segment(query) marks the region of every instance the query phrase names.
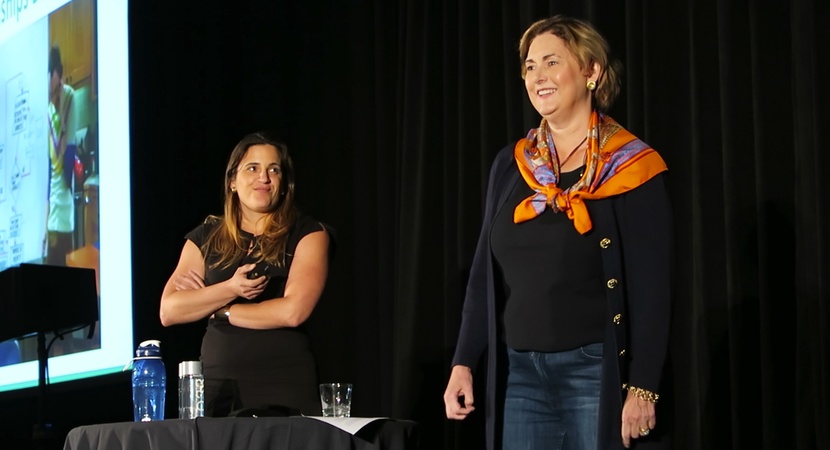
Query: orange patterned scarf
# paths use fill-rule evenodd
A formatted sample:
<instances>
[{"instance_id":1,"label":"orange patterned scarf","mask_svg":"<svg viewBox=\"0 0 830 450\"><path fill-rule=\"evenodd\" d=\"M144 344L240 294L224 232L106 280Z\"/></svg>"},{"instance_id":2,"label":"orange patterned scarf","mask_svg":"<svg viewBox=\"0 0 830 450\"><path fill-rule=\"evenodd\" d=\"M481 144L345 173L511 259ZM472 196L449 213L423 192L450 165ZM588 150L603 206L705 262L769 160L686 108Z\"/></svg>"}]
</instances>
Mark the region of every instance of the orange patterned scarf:
<instances>
[{"instance_id":1,"label":"orange patterned scarf","mask_svg":"<svg viewBox=\"0 0 830 450\"><path fill-rule=\"evenodd\" d=\"M530 188L537 193L520 202L514 210L514 224L536 218L549 205L554 212L566 212L579 233L584 234L591 230L592 223L584 201L604 198L624 193L639 186L667 168L659 154L608 116L593 111L590 119L585 163L586 167L581 179L574 185L563 190L557 185L560 177L559 159L551 156L551 148L555 149L544 118L539 128L530 130L527 138L519 141L515 146L514 153L520 173Z\"/></svg>"}]
</instances>

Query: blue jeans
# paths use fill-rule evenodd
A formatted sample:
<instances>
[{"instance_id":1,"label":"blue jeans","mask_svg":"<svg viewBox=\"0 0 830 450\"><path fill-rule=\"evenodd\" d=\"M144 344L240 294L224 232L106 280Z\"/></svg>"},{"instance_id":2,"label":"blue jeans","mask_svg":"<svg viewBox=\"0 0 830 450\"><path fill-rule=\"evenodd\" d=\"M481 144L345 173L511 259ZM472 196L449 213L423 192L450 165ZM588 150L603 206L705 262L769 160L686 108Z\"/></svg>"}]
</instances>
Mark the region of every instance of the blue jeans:
<instances>
[{"instance_id":1,"label":"blue jeans","mask_svg":"<svg viewBox=\"0 0 830 450\"><path fill-rule=\"evenodd\" d=\"M520 352L508 348L509 368L507 382L503 424L502 450L536 449L565 450L595 450L597 446L597 431L603 343L595 343L570 351L546 353L534 352Z\"/></svg>"}]
</instances>

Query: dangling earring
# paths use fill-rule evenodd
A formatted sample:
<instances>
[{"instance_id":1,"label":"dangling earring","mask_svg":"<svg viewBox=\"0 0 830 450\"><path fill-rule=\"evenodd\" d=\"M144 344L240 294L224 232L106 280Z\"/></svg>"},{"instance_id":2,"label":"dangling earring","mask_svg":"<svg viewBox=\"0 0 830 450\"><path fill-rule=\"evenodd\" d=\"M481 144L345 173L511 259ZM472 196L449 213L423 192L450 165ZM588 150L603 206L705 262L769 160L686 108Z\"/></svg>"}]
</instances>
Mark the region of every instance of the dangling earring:
<instances>
[{"instance_id":1,"label":"dangling earring","mask_svg":"<svg viewBox=\"0 0 830 450\"><path fill-rule=\"evenodd\" d=\"M596 82L592 80L588 80L586 86L589 91L594 91L596 88Z\"/></svg>"}]
</instances>

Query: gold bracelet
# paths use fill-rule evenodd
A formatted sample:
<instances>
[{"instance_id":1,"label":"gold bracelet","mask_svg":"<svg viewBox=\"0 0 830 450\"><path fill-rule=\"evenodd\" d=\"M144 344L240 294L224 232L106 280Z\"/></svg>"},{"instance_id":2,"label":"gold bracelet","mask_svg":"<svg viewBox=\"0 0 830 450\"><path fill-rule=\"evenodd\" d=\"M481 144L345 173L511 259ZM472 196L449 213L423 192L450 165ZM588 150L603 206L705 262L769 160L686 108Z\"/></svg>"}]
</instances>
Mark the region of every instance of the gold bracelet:
<instances>
[{"instance_id":1,"label":"gold bracelet","mask_svg":"<svg viewBox=\"0 0 830 450\"><path fill-rule=\"evenodd\" d=\"M626 390L632 393L639 398L643 400L648 401L652 403L656 403L659 398L659 394L657 394L648 390L633 386L623 384L623 390Z\"/></svg>"}]
</instances>

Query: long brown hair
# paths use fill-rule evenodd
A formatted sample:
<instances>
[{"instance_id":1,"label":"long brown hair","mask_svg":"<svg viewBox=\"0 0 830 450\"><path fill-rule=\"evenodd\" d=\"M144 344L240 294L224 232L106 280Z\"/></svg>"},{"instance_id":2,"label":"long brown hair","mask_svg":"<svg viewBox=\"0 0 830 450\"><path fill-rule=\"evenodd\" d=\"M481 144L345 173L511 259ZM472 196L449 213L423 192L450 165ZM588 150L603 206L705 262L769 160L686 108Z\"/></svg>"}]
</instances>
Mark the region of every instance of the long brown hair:
<instances>
[{"instance_id":1,"label":"long brown hair","mask_svg":"<svg viewBox=\"0 0 830 450\"><path fill-rule=\"evenodd\" d=\"M286 144L267 132L257 132L246 135L235 147L230 156L224 178L224 216L211 216L210 219L222 222L208 237L201 248L203 255L218 254L219 258L211 267L228 267L248 252L248 244L244 242L240 234L240 225L242 216L239 197L229 186L236 177L240 163L252 145L272 145L277 149L280 165L281 179L279 189L279 199L273 210L265 218L265 231L257 239L257 244L253 250L252 255L257 262L264 261L280 267L285 264L285 253L288 234L297 217L297 211L294 201L294 173L293 166Z\"/></svg>"}]
</instances>

